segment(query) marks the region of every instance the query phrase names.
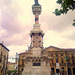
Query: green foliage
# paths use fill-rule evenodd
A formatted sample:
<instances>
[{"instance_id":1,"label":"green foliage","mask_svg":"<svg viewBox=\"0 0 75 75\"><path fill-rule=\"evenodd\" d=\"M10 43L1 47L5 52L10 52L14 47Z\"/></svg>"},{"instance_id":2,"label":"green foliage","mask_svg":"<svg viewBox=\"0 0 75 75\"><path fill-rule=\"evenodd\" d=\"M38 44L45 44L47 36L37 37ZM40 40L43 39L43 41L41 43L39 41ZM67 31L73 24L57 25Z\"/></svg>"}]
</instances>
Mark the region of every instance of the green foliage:
<instances>
[{"instance_id":1,"label":"green foliage","mask_svg":"<svg viewBox=\"0 0 75 75\"><path fill-rule=\"evenodd\" d=\"M73 26L75 26L75 19L72 21L74 21Z\"/></svg>"},{"instance_id":2,"label":"green foliage","mask_svg":"<svg viewBox=\"0 0 75 75\"><path fill-rule=\"evenodd\" d=\"M11 73L15 73L13 74L16 75L16 72L18 71L14 70L8 70L7 73L9 75L11 75Z\"/></svg>"},{"instance_id":3,"label":"green foliage","mask_svg":"<svg viewBox=\"0 0 75 75\"><path fill-rule=\"evenodd\" d=\"M62 7L58 10L59 9L55 9L55 12L53 12L56 16L60 16L62 14L67 14L68 11L71 10L73 11L75 8L75 1L73 0L58 0L57 3L58 4L62 5L60 6ZM73 26L75 26L75 19L72 21L74 21Z\"/></svg>"}]
</instances>

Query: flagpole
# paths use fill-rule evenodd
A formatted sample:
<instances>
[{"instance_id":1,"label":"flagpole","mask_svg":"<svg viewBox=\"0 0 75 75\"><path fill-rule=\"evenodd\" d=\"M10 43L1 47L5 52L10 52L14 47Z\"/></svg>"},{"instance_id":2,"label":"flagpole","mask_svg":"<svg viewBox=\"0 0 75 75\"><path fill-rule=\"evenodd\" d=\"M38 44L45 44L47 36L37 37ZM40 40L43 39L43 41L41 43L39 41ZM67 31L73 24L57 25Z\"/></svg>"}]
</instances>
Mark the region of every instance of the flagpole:
<instances>
[{"instance_id":1,"label":"flagpole","mask_svg":"<svg viewBox=\"0 0 75 75\"><path fill-rule=\"evenodd\" d=\"M68 75L68 68L67 61L66 59L66 63L67 75ZM66 58L67 60L67 55Z\"/></svg>"}]
</instances>

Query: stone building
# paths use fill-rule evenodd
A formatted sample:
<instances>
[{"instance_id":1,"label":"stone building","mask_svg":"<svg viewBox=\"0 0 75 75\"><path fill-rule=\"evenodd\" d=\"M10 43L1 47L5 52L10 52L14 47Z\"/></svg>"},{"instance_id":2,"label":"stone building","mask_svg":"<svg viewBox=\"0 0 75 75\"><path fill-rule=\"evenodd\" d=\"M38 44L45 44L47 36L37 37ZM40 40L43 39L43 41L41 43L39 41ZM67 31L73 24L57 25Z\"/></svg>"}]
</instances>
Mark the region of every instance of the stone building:
<instances>
[{"instance_id":1,"label":"stone building","mask_svg":"<svg viewBox=\"0 0 75 75\"><path fill-rule=\"evenodd\" d=\"M61 72L61 75L67 75L66 73L68 72L68 75L74 75L75 75L75 49L64 49L52 46L45 48L44 51L50 54L48 55L53 59L50 60L50 64L52 72L53 73L55 73L58 72L56 73ZM59 67L57 68L56 62L57 63L59 63ZM68 70L69 71L67 71L67 70Z\"/></svg>"},{"instance_id":2,"label":"stone building","mask_svg":"<svg viewBox=\"0 0 75 75\"><path fill-rule=\"evenodd\" d=\"M17 64L15 63L8 62L8 69L9 71L13 71L16 70L15 65Z\"/></svg>"},{"instance_id":3,"label":"stone building","mask_svg":"<svg viewBox=\"0 0 75 75\"><path fill-rule=\"evenodd\" d=\"M61 75L66 75L67 71L68 68L68 75L75 75L75 49L64 49L52 46L51 46L46 48L42 51L46 54L48 54L48 57L49 55L52 59L50 61L50 65L52 73L52 75L55 73L59 73L60 71ZM25 65L25 61L23 59L26 55L30 55L29 51L21 53L19 55L20 60L19 61L19 70L22 71ZM56 63L59 63L59 68L57 68Z\"/></svg>"},{"instance_id":4,"label":"stone building","mask_svg":"<svg viewBox=\"0 0 75 75\"><path fill-rule=\"evenodd\" d=\"M6 72L8 68L7 69L8 59L9 49L5 47L1 42L0 44L0 75L6 74Z\"/></svg>"},{"instance_id":5,"label":"stone building","mask_svg":"<svg viewBox=\"0 0 75 75\"><path fill-rule=\"evenodd\" d=\"M63 49L56 47L52 46L45 48L43 46L43 40L44 34L42 30L41 29L39 22L39 15L41 14L42 8L41 10L41 5L37 2L36 1L38 1L39 0L35 0L35 1L35 3L32 7L33 14L35 15L35 25L34 23L33 28L30 33L31 41L30 48L29 46L28 51L24 52L19 54L18 67L18 72L22 72L22 75L54 75L54 73L60 73L62 75L67 75L67 71L69 75L73 74L71 75L74 75L75 74L74 69L75 71L75 49ZM68 67L68 72L67 70Z\"/></svg>"}]
</instances>

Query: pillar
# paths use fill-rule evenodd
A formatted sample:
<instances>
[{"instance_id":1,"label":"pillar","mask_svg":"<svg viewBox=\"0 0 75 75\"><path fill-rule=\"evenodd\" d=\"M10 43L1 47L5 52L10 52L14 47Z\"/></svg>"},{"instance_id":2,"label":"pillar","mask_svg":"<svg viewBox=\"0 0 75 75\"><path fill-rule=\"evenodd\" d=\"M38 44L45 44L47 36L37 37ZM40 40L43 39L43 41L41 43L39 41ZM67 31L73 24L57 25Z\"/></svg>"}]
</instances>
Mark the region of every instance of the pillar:
<instances>
[{"instance_id":1,"label":"pillar","mask_svg":"<svg viewBox=\"0 0 75 75\"><path fill-rule=\"evenodd\" d=\"M72 75L73 75L73 67L71 67L71 69Z\"/></svg>"},{"instance_id":2,"label":"pillar","mask_svg":"<svg viewBox=\"0 0 75 75\"><path fill-rule=\"evenodd\" d=\"M67 68L65 67L64 71L64 75L67 75Z\"/></svg>"}]
</instances>

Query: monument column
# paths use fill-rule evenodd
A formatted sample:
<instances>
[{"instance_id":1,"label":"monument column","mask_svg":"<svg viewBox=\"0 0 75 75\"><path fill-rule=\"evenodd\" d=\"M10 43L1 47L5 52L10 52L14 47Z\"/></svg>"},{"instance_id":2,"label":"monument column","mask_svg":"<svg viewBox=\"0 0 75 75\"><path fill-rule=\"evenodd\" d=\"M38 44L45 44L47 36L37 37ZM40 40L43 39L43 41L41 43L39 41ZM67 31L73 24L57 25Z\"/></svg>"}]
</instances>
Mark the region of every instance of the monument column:
<instances>
[{"instance_id":1,"label":"monument column","mask_svg":"<svg viewBox=\"0 0 75 75\"><path fill-rule=\"evenodd\" d=\"M39 20L39 16L41 13L41 6L38 2L38 0L35 0L35 4L33 5L32 6L32 11L35 16L35 25L34 23L33 28L31 32L30 33L31 39L31 43L30 47L39 47L43 48L43 38L44 34L40 27Z\"/></svg>"},{"instance_id":2,"label":"monument column","mask_svg":"<svg viewBox=\"0 0 75 75\"><path fill-rule=\"evenodd\" d=\"M44 50L43 45L43 38L44 34L40 27L39 20L39 16L41 13L41 6L38 2L38 0L35 0L35 4L33 5L32 6L32 11L35 16L35 25L34 23L33 28L30 33L31 39L31 43L29 52L26 56L25 54L25 59L26 63L24 69L22 73L22 75L51 75L50 61L50 57L46 54L43 53Z\"/></svg>"}]
</instances>

